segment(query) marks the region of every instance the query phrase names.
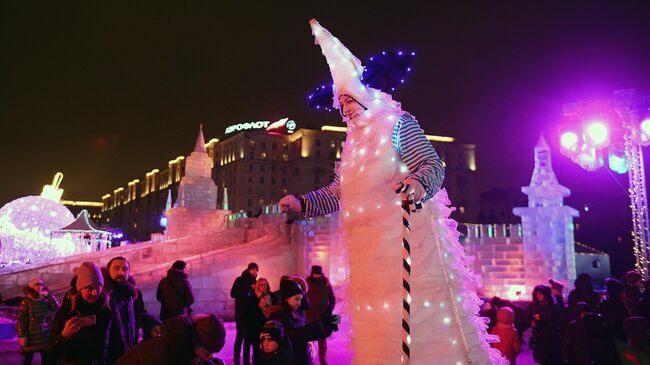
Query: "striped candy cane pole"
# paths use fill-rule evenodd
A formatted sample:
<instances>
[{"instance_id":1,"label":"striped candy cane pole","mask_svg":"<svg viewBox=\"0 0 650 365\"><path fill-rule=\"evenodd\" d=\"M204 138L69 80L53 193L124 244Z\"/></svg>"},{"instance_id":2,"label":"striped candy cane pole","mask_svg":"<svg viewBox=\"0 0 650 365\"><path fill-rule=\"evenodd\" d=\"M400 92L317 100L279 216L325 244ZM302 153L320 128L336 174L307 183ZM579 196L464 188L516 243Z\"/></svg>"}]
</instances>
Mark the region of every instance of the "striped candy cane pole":
<instances>
[{"instance_id":1,"label":"striped candy cane pole","mask_svg":"<svg viewBox=\"0 0 650 365\"><path fill-rule=\"evenodd\" d=\"M402 217L403 269L403 296L402 319L402 347L403 353L401 357L401 364L409 364L410 360L410 344L411 342L409 320L410 320L410 307L411 301L410 286L411 263L409 238L410 228L409 218L413 201L412 194L407 195L403 194L402 199ZM404 193L408 187L400 182L400 186L395 193Z\"/></svg>"}]
</instances>

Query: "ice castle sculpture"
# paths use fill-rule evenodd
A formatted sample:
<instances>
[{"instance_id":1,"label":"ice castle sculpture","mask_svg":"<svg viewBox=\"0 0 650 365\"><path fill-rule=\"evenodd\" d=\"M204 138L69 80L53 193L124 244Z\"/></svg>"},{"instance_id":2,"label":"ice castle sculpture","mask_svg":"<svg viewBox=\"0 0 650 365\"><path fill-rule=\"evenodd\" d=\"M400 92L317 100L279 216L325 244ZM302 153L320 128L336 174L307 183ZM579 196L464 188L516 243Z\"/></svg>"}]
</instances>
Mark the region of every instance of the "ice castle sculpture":
<instances>
[{"instance_id":1,"label":"ice castle sculpture","mask_svg":"<svg viewBox=\"0 0 650 365\"><path fill-rule=\"evenodd\" d=\"M225 225L225 219L229 211L217 210L217 195L218 189L211 177L213 163L205 148L205 142L201 126L194 149L185 161L185 173L179 185L178 195L173 207L165 212L167 219L167 228L165 234L166 238L175 238L205 234L222 229Z\"/></svg>"},{"instance_id":2,"label":"ice castle sculpture","mask_svg":"<svg viewBox=\"0 0 650 365\"><path fill-rule=\"evenodd\" d=\"M518 207L513 209L513 213L521 218L523 237L524 275L527 283L546 283L549 277L566 283L573 283L576 276L576 270L574 244L574 229L573 218L579 216L579 212L575 209L564 205L563 198L570 196L570 190L566 187L559 184L552 168L550 148L544 138L541 136L534 150L535 165L530 184L522 188L522 192L528 196L528 207Z\"/></svg>"}]
</instances>

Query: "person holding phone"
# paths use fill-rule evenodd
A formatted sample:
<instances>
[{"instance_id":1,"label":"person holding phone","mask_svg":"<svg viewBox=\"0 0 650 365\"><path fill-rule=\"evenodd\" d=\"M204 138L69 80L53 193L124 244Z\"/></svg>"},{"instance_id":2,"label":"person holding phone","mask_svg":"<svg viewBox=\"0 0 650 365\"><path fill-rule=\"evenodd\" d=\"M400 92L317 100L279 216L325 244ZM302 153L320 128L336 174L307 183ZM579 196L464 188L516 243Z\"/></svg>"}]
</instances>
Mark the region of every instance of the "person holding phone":
<instances>
[{"instance_id":1,"label":"person holding phone","mask_svg":"<svg viewBox=\"0 0 650 365\"><path fill-rule=\"evenodd\" d=\"M48 348L51 358L58 359L58 365L85 364L99 365L108 364L108 349L110 329L113 315L108 303L108 295L103 291L104 281L100 268L92 262L85 262L77 269L76 293L72 294L68 305L62 306L56 314L52 324L52 333Z\"/></svg>"},{"instance_id":2,"label":"person holding phone","mask_svg":"<svg viewBox=\"0 0 650 365\"><path fill-rule=\"evenodd\" d=\"M25 297L22 301L20 307L17 320L17 332L21 351L24 355L24 365L28 365L32 363L35 352L40 352L42 365L46 365L50 363L46 351L46 347L49 339L50 333L49 323L51 318L51 314L58 309L59 304L56 298L39 278L33 278L23 290Z\"/></svg>"}]
</instances>

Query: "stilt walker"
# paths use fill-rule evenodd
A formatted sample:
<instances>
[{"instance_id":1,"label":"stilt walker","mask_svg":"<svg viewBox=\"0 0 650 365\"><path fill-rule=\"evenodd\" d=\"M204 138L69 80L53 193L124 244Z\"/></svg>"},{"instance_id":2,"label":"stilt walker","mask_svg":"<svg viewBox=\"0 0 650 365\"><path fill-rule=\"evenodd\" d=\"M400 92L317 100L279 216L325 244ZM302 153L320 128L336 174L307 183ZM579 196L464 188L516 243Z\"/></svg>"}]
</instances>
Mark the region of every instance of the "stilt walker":
<instances>
[{"instance_id":1,"label":"stilt walker","mask_svg":"<svg viewBox=\"0 0 650 365\"><path fill-rule=\"evenodd\" d=\"M281 206L303 211L308 218L338 212L347 253L349 276L344 292L346 316L351 320L352 365L394 365L399 363L413 365L506 365L507 361L487 343L495 338L487 333L485 321L477 315L481 301L476 294L477 280L468 267L455 222L448 217L452 210L445 190L441 188L444 175L443 164L414 117L401 109L401 105L389 95L362 82L360 78L364 71L360 61L336 38L316 21L311 20L312 31L329 65L333 83L333 107L340 110L347 127L346 139L333 183L323 188L300 196L285 196L280 202Z\"/></svg>"}]
</instances>

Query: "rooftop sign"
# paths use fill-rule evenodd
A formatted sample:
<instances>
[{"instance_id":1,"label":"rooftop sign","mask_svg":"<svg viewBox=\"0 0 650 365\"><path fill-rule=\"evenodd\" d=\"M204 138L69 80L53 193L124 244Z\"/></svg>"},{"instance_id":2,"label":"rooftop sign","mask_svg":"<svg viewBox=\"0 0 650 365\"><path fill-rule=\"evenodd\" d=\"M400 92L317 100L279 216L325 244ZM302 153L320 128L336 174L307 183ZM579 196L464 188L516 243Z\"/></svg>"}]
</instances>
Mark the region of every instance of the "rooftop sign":
<instances>
[{"instance_id":1,"label":"rooftop sign","mask_svg":"<svg viewBox=\"0 0 650 365\"><path fill-rule=\"evenodd\" d=\"M293 133L296 128L296 122L287 118L283 118L275 122L265 121L257 121L235 124L228 126L225 130L225 134L229 134L240 131L247 130L265 130L272 133Z\"/></svg>"}]
</instances>

